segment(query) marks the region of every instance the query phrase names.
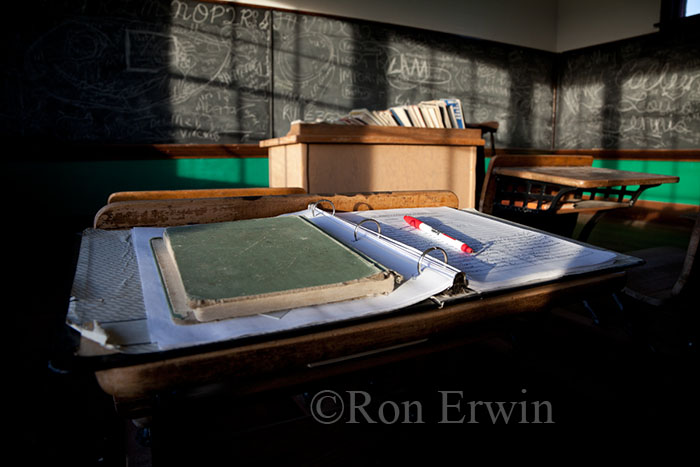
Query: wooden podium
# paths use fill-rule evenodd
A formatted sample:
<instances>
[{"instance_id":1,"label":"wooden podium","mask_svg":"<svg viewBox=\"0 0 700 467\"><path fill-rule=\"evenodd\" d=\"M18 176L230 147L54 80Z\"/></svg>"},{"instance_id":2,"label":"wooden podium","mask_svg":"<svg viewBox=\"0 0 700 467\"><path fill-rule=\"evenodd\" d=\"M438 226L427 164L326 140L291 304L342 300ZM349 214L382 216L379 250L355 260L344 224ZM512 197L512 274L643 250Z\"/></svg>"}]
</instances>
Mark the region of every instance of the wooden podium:
<instances>
[{"instance_id":1,"label":"wooden podium","mask_svg":"<svg viewBox=\"0 0 700 467\"><path fill-rule=\"evenodd\" d=\"M303 123L294 123L285 137L261 141L260 146L269 149L269 187L301 187L310 193L363 192L417 190L450 190L458 196L460 208L475 208L475 180L476 148L485 144L478 129L439 129L404 127L365 126Z\"/></svg>"}]
</instances>

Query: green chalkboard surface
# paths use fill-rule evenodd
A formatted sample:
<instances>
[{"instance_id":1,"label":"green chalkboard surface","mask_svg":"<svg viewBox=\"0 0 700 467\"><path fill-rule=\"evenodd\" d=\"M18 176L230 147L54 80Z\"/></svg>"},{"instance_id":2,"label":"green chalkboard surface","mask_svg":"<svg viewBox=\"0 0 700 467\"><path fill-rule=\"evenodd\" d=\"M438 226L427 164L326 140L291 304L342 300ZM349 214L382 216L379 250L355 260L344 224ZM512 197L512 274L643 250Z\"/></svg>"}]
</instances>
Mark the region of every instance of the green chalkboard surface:
<instances>
[{"instance_id":1,"label":"green chalkboard surface","mask_svg":"<svg viewBox=\"0 0 700 467\"><path fill-rule=\"evenodd\" d=\"M674 34L660 33L565 53L561 58L559 77L556 134L556 147L564 149L594 148L613 149L684 149L700 147L700 34L696 31L682 31Z\"/></svg>"},{"instance_id":2,"label":"green chalkboard surface","mask_svg":"<svg viewBox=\"0 0 700 467\"><path fill-rule=\"evenodd\" d=\"M679 149L700 147L700 42L697 32L661 33L559 54L421 29L246 6L229 2L185 0L66 0L59 2L39 0L10 6L8 26L0 32L7 47L1 63L0 135L16 139L98 143L251 143L286 135L293 121L333 120L357 108L380 109L439 98L460 98L467 122L498 121L497 148L573 149Z\"/></svg>"},{"instance_id":3,"label":"green chalkboard surface","mask_svg":"<svg viewBox=\"0 0 700 467\"><path fill-rule=\"evenodd\" d=\"M34 140L112 143L249 143L286 134L292 121L335 118L361 106L374 109L450 96L462 100L467 121L499 121L498 145L514 147L550 147L552 138L553 77L554 54L424 30L242 6L233 3L186 0L133 0L111 1L69 0L54 2L40 0L21 6L6 34L9 53L3 57L3 105L0 114L3 135Z\"/></svg>"},{"instance_id":4,"label":"green chalkboard surface","mask_svg":"<svg viewBox=\"0 0 700 467\"><path fill-rule=\"evenodd\" d=\"M556 54L418 29L328 18L285 12L275 12L273 19L274 103L274 132L283 136L289 129L289 122L295 120L313 121L338 118L352 108L384 109L392 106L448 97L461 98L467 122L499 121L500 125L497 136L499 145L514 147L550 147L552 142L553 74Z\"/></svg>"}]
</instances>

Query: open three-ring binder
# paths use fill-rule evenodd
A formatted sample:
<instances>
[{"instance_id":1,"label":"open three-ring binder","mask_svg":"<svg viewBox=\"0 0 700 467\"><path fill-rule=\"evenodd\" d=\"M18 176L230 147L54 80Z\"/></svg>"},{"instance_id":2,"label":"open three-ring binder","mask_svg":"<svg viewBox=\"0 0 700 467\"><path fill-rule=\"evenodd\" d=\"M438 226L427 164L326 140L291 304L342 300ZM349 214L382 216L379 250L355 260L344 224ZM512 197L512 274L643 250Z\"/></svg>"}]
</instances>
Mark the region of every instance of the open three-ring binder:
<instances>
[{"instance_id":1,"label":"open three-ring binder","mask_svg":"<svg viewBox=\"0 0 700 467\"><path fill-rule=\"evenodd\" d=\"M444 291L452 294L467 292L468 280L464 272L449 264L447 249L448 245L430 244L419 245L414 242L404 243L396 232L404 230L415 231L415 229L407 225L396 226L396 222L403 218L404 213L414 213L416 209L402 210L398 209L373 211L360 211L356 213L340 213L336 215L335 208L330 200L321 200L310 205L307 211L294 214L308 217L310 221L332 236L396 271L404 278L418 278L426 269L446 277L450 285ZM324 203L328 203L332 209L330 213L319 209ZM434 242L431 237L423 237L425 242ZM390 224L386 222L390 217L395 221ZM387 235L387 229L394 232L393 235ZM370 229L370 224L375 226L375 230ZM433 213L436 208L428 208ZM384 233L381 232L384 224Z\"/></svg>"},{"instance_id":2,"label":"open three-ring binder","mask_svg":"<svg viewBox=\"0 0 700 467\"><path fill-rule=\"evenodd\" d=\"M426 270L441 278L441 289L449 288L456 292L466 290L467 282L464 274L447 264L447 252L439 246L432 246L419 255L407 246L381 235L381 226L376 220L367 218L354 223L335 216L335 208L329 200L322 200L309 206L308 211L275 217L208 224L166 227L161 238L151 238L151 244L173 320L177 324L188 325L264 314L270 316L276 312L361 299L391 294L405 279L414 280ZM334 212L329 215L317 207L322 202L329 202ZM367 237L368 230L362 224L376 223L377 233ZM440 262L427 254L439 250L444 258Z\"/></svg>"},{"instance_id":3,"label":"open three-ring binder","mask_svg":"<svg viewBox=\"0 0 700 467\"><path fill-rule=\"evenodd\" d=\"M507 222L474 211L445 208L393 209L336 213L331 201L322 200L309 206L307 210L285 215L304 218L334 239L357 251L401 277L397 287L387 294L367 296L339 302L331 302L189 326L173 325L179 320L163 319L168 313L159 312L160 320L148 320L155 341L164 347L181 345L189 340L216 339L223 335L232 338L361 317L396 310L430 299L439 303L549 281L566 276L610 267L621 260L621 255ZM474 253L465 253L407 224L402 218L406 215L411 215L472 246ZM192 334L182 341L174 337L179 333ZM214 337L206 337L213 330ZM154 324L160 322L164 327Z\"/></svg>"}]
</instances>

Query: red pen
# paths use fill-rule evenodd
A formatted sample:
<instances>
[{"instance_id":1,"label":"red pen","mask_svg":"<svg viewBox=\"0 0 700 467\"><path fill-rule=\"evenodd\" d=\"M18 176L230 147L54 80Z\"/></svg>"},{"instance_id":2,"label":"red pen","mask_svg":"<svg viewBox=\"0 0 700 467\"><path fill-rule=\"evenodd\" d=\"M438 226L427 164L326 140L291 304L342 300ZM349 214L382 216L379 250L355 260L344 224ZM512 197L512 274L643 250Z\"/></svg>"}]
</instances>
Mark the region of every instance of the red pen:
<instances>
[{"instance_id":1,"label":"red pen","mask_svg":"<svg viewBox=\"0 0 700 467\"><path fill-rule=\"evenodd\" d=\"M422 231L436 235L440 238L451 243L455 247L460 250L467 253L473 253L473 249L466 244L458 240L453 238L446 234L437 230L421 221L413 217L409 216L404 216L404 220L410 225L421 230Z\"/></svg>"}]
</instances>

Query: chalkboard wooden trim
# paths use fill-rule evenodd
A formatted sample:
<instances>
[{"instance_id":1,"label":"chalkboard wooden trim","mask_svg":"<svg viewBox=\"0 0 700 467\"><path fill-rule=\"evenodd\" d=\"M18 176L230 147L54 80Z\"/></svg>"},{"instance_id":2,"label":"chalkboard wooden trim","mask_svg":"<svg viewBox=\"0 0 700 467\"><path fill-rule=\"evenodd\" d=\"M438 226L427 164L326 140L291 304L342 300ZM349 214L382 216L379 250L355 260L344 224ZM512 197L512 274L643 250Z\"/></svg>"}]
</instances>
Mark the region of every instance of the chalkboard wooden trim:
<instances>
[{"instance_id":1,"label":"chalkboard wooden trim","mask_svg":"<svg viewBox=\"0 0 700 467\"><path fill-rule=\"evenodd\" d=\"M591 155L596 159L625 160L648 160L671 161L700 161L700 149L686 149L660 150L634 149L611 150L609 149L560 149L550 152L554 154L569 155Z\"/></svg>"},{"instance_id":2,"label":"chalkboard wooden trim","mask_svg":"<svg viewBox=\"0 0 700 467\"><path fill-rule=\"evenodd\" d=\"M16 155L23 160L32 160L56 162L81 161L194 159L201 158L268 158L268 147L280 144L292 144L278 142L288 137L283 137L250 144L69 144L62 143L22 145L21 153ZM578 149L496 148L495 154L519 154L592 155L595 159L624 160L690 161L695 162L700 161L700 149L647 150L641 149L614 150L606 149ZM415 144L472 145L484 146L484 139L468 138L459 138L455 140L436 140L434 136L429 137L432 142L420 139L420 130L430 132L451 131L464 132L470 130L406 129L414 131ZM381 141L369 141L364 136L362 142L384 143L389 144L396 142L388 137ZM493 157L492 148L484 147L485 157ZM328 138L319 136L317 141L302 141L305 142L329 142ZM345 139L337 142L351 143L361 141L348 141L346 134ZM403 140L401 144L412 144Z\"/></svg>"},{"instance_id":3,"label":"chalkboard wooden trim","mask_svg":"<svg viewBox=\"0 0 700 467\"><path fill-rule=\"evenodd\" d=\"M305 143L368 144L404 144L457 146L484 146L485 142L481 137L481 131L477 129L447 129L381 126L370 125L364 126L304 123L293 123L287 136L261 141L260 148L266 148L291 144Z\"/></svg>"},{"instance_id":4,"label":"chalkboard wooden trim","mask_svg":"<svg viewBox=\"0 0 700 467\"><path fill-rule=\"evenodd\" d=\"M529 155L552 154L556 153L550 148L519 148L497 147L495 150L495 154L493 149L488 147L484 148L485 157L489 158L495 155Z\"/></svg>"},{"instance_id":5,"label":"chalkboard wooden trim","mask_svg":"<svg viewBox=\"0 0 700 467\"><path fill-rule=\"evenodd\" d=\"M203 144L191 144L187 145L179 144L163 144L153 145L155 149L167 155L171 158L191 158L195 157L210 158L228 158L235 157L250 158L266 158L268 154L266 148L262 148L257 144L253 143L251 144L225 144L221 145Z\"/></svg>"},{"instance_id":6,"label":"chalkboard wooden trim","mask_svg":"<svg viewBox=\"0 0 700 467\"><path fill-rule=\"evenodd\" d=\"M594 159L617 160L645 160L676 161L680 162L687 161L695 162L700 160L700 149L652 150L625 150L591 149L558 149L554 150L548 149L512 148L496 148L495 155L532 155L541 154L564 155L592 155ZM485 157L490 158L495 154L488 146L485 150Z\"/></svg>"},{"instance_id":7,"label":"chalkboard wooden trim","mask_svg":"<svg viewBox=\"0 0 700 467\"><path fill-rule=\"evenodd\" d=\"M23 145L21 159L57 162L82 161L168 160L175 159L214 158L267 158L267 148L262 148L257 144L87 144L45 143L32 145Z\"/></svg>"}]
</instances>

